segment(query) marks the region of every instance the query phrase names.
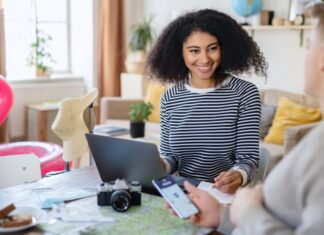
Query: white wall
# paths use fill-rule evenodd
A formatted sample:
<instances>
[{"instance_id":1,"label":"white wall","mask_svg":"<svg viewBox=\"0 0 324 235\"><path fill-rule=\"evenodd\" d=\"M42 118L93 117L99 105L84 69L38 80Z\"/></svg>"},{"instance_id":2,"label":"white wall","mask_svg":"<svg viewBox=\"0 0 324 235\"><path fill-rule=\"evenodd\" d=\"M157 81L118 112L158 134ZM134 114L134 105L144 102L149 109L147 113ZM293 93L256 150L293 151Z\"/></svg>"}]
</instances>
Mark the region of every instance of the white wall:
<instances>
[{"instance_id":1,"label":"white wall","mask_svg":"<svg viewBox=\"0 0 324 235\"><path fill-rule=\"evenodd\" d=\"M159 33L163 27L172 20L178 16L178 15L188 11L206 8L212 8L221 11L225 12L231 15L234 15L234 12L231 7L231 0L172 0L164 0L162 5L161 1L155 0L144 0L145 2L144 14L147 16L154 16L154 20L153 24Z\"/></svg>"},{"instance_id":2,"label":"white wall","mask_svg":"<svg viewBox=\"0 0 324 235\"><path fill-rule=\"evenodd\" d=\"M94 88L95 84L95 69L94 71L95 55L96 49L94 40L95 36L94 23L95 18L94 13L94 6L97 1L89 0L70 0L71 23L70 27L71 31L71 67L72 73L83 77L88 89Z\"/></svg>"},{"instance_id":3,"label":"white wall","mask_svg":"<svg viewBox=\"0 0 324 235\"><path fill-rule=\"evenodd\" d=\"M259 45L269 63L268 78L266 85L264 79L254 77L249 79L254 82L261 88L276 88L301 93L303 93L303 77L304 71L303 67L304 47L299 47L300 39L300 31L294 30L273 30L263 31L255 31L254 38ZM212 8L227 13L240 22L243 22L242 18L236 15L233 9L231 0L163 0L163 4L158 0L126 0L126 7L128 10L126 16L126 31L130 32L130 26L142 20L144 16L148 17L152 15L154 16L153 26L158 34L164 26L178 15L189 10L207 8ZM273 10L276 17L288 17L289 0L264 0L263 9L268 10ZM257 16L249 18L249 22L255 22ZM307 35L308 31L304 32L304 42Z\"/></svg>"},{"instance_id":4,"label":"white wall","mask_svg":"<svg viewBox=\"0 0 324 235\"><path fill-rule=\"evenodd\" d=\"M304 30L303 41L303 47L300 46L300 30L281 30L258 31L256 32L254 38L259 45L265 56L269 64L268 74L268 78L266 83L262 80L255 78L249 79L261 88L275 88L299 93L303 93L304 75L304 62L306 38L310 30Z\"/></svg>"}]
</instances>

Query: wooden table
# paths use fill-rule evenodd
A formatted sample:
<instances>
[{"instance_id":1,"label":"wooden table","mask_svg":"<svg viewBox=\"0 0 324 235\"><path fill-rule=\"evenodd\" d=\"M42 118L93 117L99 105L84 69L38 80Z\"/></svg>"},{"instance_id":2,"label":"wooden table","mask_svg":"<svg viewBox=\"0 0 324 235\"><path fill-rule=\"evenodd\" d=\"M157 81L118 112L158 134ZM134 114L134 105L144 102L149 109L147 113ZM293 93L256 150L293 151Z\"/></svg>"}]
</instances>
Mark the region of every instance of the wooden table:
<instances>
[{"instance_id":1,"label":"wooden table","mask_svg":"<svg viewBox=\"0 0 324 235\"><path fill-rule=\"evenodd\" d=\"M53 211L47 211L48 217L45 222L35 227L16 234L63 234L67 233L72 234L89 234L93 233L112 234L197 234L200 230L192 225L187 221L182 220L177 217L170 215L168 211L164 208L165 202L163 198L142 193L142 205L131 207L126 213L121 213L115 212L110 206L98 207L96 196L93 196L66 203L64 210L69 213L73 213L83 217L87 220L99 215L100 216L113 218L117 221L113 223L90 223L86 222L78 223L70 223L57 220L51 217ZM17 207L28 206L35 206L35 202L30 191L34 188L49 187L54 189L58 192L63 192L66 190L80 189L82 187L95 188L97 184L101 181L95 166L77 169L61 174L45 178L33 183L24 184L0 190L0 206L1 208L13 202Z\"/></svg>"},{"instance_id":2,"label":"wooden table","mask_svg":"<svg viewBox=\"0 0 324 235\"><path fill-rule=\"evenodd\" d=\"M62 140L52 131L51 126L57 115L59 108L59 102L51 104L27 104L25 110L25 136L26 140L33 141L39 141L55 143L61 145L62 145ZM95 118L95 120L99 120L99 106L96 102L93 107L93 111ZM85 122L88 127L90 126L89 113L88 107L84 112L84 118Z\"/></svg>"},{"instance_id":3,"label":"wooden table","mask_svg":"<svg viewBox=\"0 0 324 235\"><path fill-rule=\"evenodd\" d=\"M55 118L57 114L58 110L58 105L52 104L54 105L48 106L40 104L27 104L25 114L25 134L26 140L33 141L41 141L54 143L62 145L62 141L55 134L51 129L51 125Z\"/></svg>"}]
</instances>

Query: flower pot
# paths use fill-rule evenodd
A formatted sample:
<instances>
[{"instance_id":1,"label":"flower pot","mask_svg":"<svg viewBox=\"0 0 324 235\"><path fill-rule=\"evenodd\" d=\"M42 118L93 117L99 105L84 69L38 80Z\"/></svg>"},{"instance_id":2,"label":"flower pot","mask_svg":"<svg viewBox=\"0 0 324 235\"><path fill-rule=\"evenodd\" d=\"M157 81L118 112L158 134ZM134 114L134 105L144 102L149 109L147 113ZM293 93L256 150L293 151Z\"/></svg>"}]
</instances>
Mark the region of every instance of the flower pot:
<instances>
[{"instance_id":1,"label":"flower pot","mask_svg":"<svg viewBox=\"0 0 324 235\"><path fill-rule=\"evenodd\" d=\"M36 68L36 77L41 78L48 78L50 77L52 73L52 69L48 67L48 68L44 70Z\"/></svg>"},{"instance_id":2,"label":"flower pot","mask_svg":"<svg viewBox=\"0 0 324 235\"><path fill-rule=\"evenodd\" d=\"M145 131L145 123L143 122L130 122L130 134L132 138L144 137Z\"/></svg>"},{"instance_id":3,"label":"flower pot","mask_svg":"<svg viewBox=\"0 0 324 235\"><path fill-rule=\"evenodd\" d=\"M129 53L125 62L126 70L127 72L132 73L138 73L142 74L144 73L146 57L146 52L142 50L137 50L139 51L129 52Z\"/></svg>"}]
</instances>

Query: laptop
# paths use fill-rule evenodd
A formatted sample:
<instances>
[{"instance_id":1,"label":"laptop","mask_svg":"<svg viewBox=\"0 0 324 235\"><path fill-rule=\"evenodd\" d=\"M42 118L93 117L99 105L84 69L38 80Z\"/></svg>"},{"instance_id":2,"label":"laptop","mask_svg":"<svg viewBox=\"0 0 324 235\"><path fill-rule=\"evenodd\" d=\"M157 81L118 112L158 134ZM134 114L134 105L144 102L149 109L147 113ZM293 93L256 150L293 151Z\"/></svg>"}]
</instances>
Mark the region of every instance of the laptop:
<instances>
[{"instance_id":1,"label":"laptop","mask_svg":"<svg viewBox=\"0 0 324 235\"><path fill-rule=\"evenodd\" d=\"M155 144L141 141L118 138L103 135L89 134L85 134L89 145L89 147L95 162L102 181L107 182L116 180L118 178L126 179L127 181L138 180L142 185L144 193L145 192L156 194L156 191L152 183L152 180L166 175L162 166L159 152L157 147ZM200 180L191 179L178 176L173 176L176 182L182 187L184 180L188 180L195 185L199 184Z\"/></svg>"}]
</instances>

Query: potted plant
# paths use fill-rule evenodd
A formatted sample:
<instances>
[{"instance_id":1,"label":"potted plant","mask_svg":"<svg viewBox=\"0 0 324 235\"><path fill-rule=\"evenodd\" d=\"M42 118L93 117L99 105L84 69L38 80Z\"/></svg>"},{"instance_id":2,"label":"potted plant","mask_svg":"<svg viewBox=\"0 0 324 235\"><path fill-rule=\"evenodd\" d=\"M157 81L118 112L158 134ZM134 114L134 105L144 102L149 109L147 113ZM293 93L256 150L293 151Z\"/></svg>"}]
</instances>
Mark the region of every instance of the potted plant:
<instances>
[{"instance_id":1,"label":"potted plant","mask_svg":"<svg viewBox=\"0 0 324 235\"><path fill-rule=\"evenodd\" d=\"M146 52L148 45L152 42L153 38L153 31L151 25L152 18L148 19L150 20L145 20L142 22L134 26L132 29L131 35L129 43L129 52L125 63L127 72L134 73L144 73L144 68L146 57Z\"/></svg>"},{"instance_id":2,"label":"potted plant","mask_svg":"<svg viewBox=\"0 0 324 235\"><path fill-rule=\"evenodd\" d=\"M148 116L152 113L153 106L150 102L146 103L143 101L141 102L132 104L130 107L129 118L130 116L130 133L131 137L135 138L140 137L144 137L145 129L145 124L144 120L147 120Z\"/></svg>"},{"instance_id":3,"label":"potted plant","mask_svg":"<svg viewBox=\"0 0 324 235\"><path fill-rule=\"evenodd\" d=\"M52 70L50 66L51 63L55 63L54 59L52 58L52 54L48 51L49 47L49 43L52 39L53 38L49 35L43 32L36 29L36 33L35 42L31 44L31 52L28 59L27 59L29 67L30 66L35 66L36 74L37 77L47 77L51 74Z\"/></svg>"}]
</instances>

